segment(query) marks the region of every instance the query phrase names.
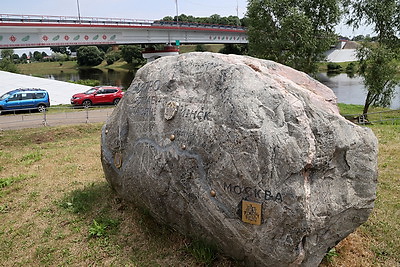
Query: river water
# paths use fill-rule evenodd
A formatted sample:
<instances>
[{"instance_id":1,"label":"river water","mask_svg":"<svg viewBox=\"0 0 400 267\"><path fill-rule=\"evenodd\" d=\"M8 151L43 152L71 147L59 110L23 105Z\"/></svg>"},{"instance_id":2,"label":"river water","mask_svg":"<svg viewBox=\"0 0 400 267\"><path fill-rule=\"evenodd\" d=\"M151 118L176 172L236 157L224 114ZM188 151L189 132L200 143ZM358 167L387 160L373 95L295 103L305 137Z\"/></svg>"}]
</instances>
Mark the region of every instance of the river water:
<instances>
[{"instance_id":1,"label":"river water","mask_svg":"<svg viewBox=\"0 0 400 267\"><path fill-rule=\"evenodd\" d=\"M364 105L364 102L367 94L362 81L361 77L357 76L351 77L346 74L340 74L332 76L325 73L319 73L317 77L318 80L332 89L335 94L338 98L339 103ZM101 85L108 85L121 86L128 89L135 75L135 71L117 71L109 69L104 71L99 69L82 69L84 70L79 70L75 73L56 73L47 75L47 78L64 81L74 81L88 79L99 80ZM396 89L396 94L392 101L390 108L395 109L400 109L400 85Z\"/></svg>"},{"instance_id":2,"label":"river water","mask_svg":"<svg viewBox=\"0 0 400 267\"><path fill-rule=\"evenodd\" d=\"M80 69L75 73L69 73L59 72L45 75L45 79L46 78L63 81L68 81L89 80L99 80L101 85L121 86L125 89L128 89L131 83L134 78L136 71L117 71L110 69L106 70L102 70L94 68L90 69Z\"/></svg>"},{"instance_id":3,"label":"river water","mask_svg":"<svg viewBox=\"0 0 400 267\"><path fill-rule=\"evenodd\" d=\"M337 97L339 103L351 104L364 105L365 100L366 98L367 92L363 84L362 78L358 76L351 77L346 74L340 74L332 76L328 75L325 73L319 73L317 77L318 80L327 86L331 88ZM400 86L396 87L396 92L391 104L390 108L395 109L400 109Z\"/></svg>"}]
</instances>

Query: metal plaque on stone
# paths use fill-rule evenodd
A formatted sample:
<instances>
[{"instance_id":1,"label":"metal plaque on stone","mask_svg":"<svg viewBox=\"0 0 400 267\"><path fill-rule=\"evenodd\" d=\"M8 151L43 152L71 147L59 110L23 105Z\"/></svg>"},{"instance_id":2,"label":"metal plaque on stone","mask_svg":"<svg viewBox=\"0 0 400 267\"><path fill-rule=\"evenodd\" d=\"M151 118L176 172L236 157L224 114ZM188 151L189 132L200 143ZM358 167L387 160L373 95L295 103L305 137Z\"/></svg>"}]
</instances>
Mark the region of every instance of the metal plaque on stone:
<instances>
[{"instance_id":1,"label":"metal plaque on stone","mask_svg":"<svg viewBox=\"0 0 400 267\"><path fill-rule=\"evenodd\" d=\"M257 225L261 225L261 218L262 206L260 203L243 200L242 203L242 221L251 224Z\"/></svg>"}]
</instances>

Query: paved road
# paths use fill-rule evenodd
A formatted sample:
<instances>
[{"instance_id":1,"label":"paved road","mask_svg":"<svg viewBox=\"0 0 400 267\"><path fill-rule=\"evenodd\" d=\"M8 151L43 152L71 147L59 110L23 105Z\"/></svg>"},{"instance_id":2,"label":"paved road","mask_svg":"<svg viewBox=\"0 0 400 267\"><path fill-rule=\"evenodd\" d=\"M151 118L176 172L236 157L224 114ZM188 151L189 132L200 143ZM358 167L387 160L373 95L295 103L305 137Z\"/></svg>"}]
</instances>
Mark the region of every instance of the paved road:
<instances>
[{"instance_id":1,"label":"paved road","mask_svg":"<svg viewBox=\"0 0 400 267\"><path fill-rule=\"evenodd\" d=\"M113 108L103 108L99 109L90 109L86 110L84 109L77 111L67 112L53 113L49 114L45 113L28 113L12 114L0 115L0 130L6 130L28 128L32 128L48 126L66 125L73 124L105 122L109 115L111 115Z\"/></svg>"}]
</instances>

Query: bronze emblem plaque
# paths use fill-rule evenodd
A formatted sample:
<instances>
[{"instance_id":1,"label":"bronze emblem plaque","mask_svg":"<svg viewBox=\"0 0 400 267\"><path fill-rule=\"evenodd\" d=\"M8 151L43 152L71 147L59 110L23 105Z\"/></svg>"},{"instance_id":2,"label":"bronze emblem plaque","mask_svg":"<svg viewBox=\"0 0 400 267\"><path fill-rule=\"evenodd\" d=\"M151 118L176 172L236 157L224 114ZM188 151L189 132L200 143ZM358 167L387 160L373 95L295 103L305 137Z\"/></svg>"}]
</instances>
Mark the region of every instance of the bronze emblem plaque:
<instances>
[{"instance_id":1,"label":"bronze emblem plaque","mask_svg":"<svg viewBox=\"0 0 400 267\"><path fill-rule=\"evenodd\" d=\"M242 203L242 221L251 224L257 225L261 225L261 216L262 206L260 203L243 200Z\"/></svg>"},{"instance_id":2,"label":"bronze emblem plaque","mask_svg":"<svg viewBox=\"0 0 400 267\"><path fill-rule=\"evenodd\" d=\"M115 152L114 159L114 163L115 167L119 169L120 167L121 169L122 163L122 156L121 152L117 152L116 154Z\"/></svg>"}]
</instances>

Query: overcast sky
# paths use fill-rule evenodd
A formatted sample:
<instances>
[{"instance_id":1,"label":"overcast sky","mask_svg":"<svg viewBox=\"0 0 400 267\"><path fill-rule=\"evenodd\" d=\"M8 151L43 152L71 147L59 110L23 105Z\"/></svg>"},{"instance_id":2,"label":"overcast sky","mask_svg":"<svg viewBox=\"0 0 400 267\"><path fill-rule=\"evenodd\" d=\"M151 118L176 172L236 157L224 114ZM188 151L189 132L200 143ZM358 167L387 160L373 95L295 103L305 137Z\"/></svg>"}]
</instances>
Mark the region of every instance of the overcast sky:
<instances>
[{"instance_id":1,"label":"overcast sky","mask_svg":"<svg viewBox=\"0 0 400 267\"><path fill-rule=\"evenodd\" d=\"M78 16L78 2L81 17L96 17L119 18L144 19L160 19L166 16L176 16L176 0L2 0L0 13L7 14L51 15L70 16ZM178 14L192 15L196 17L207 17L213 14L218 14L222 16L237 15L241 18L246 14L247 0L177 0L178 6ZM365 28L354 31L344 26L338 26L336 29L337 33L350 37L361 34L364 35L371 34L371 31Z\"/></svg>"}]
</instances>

